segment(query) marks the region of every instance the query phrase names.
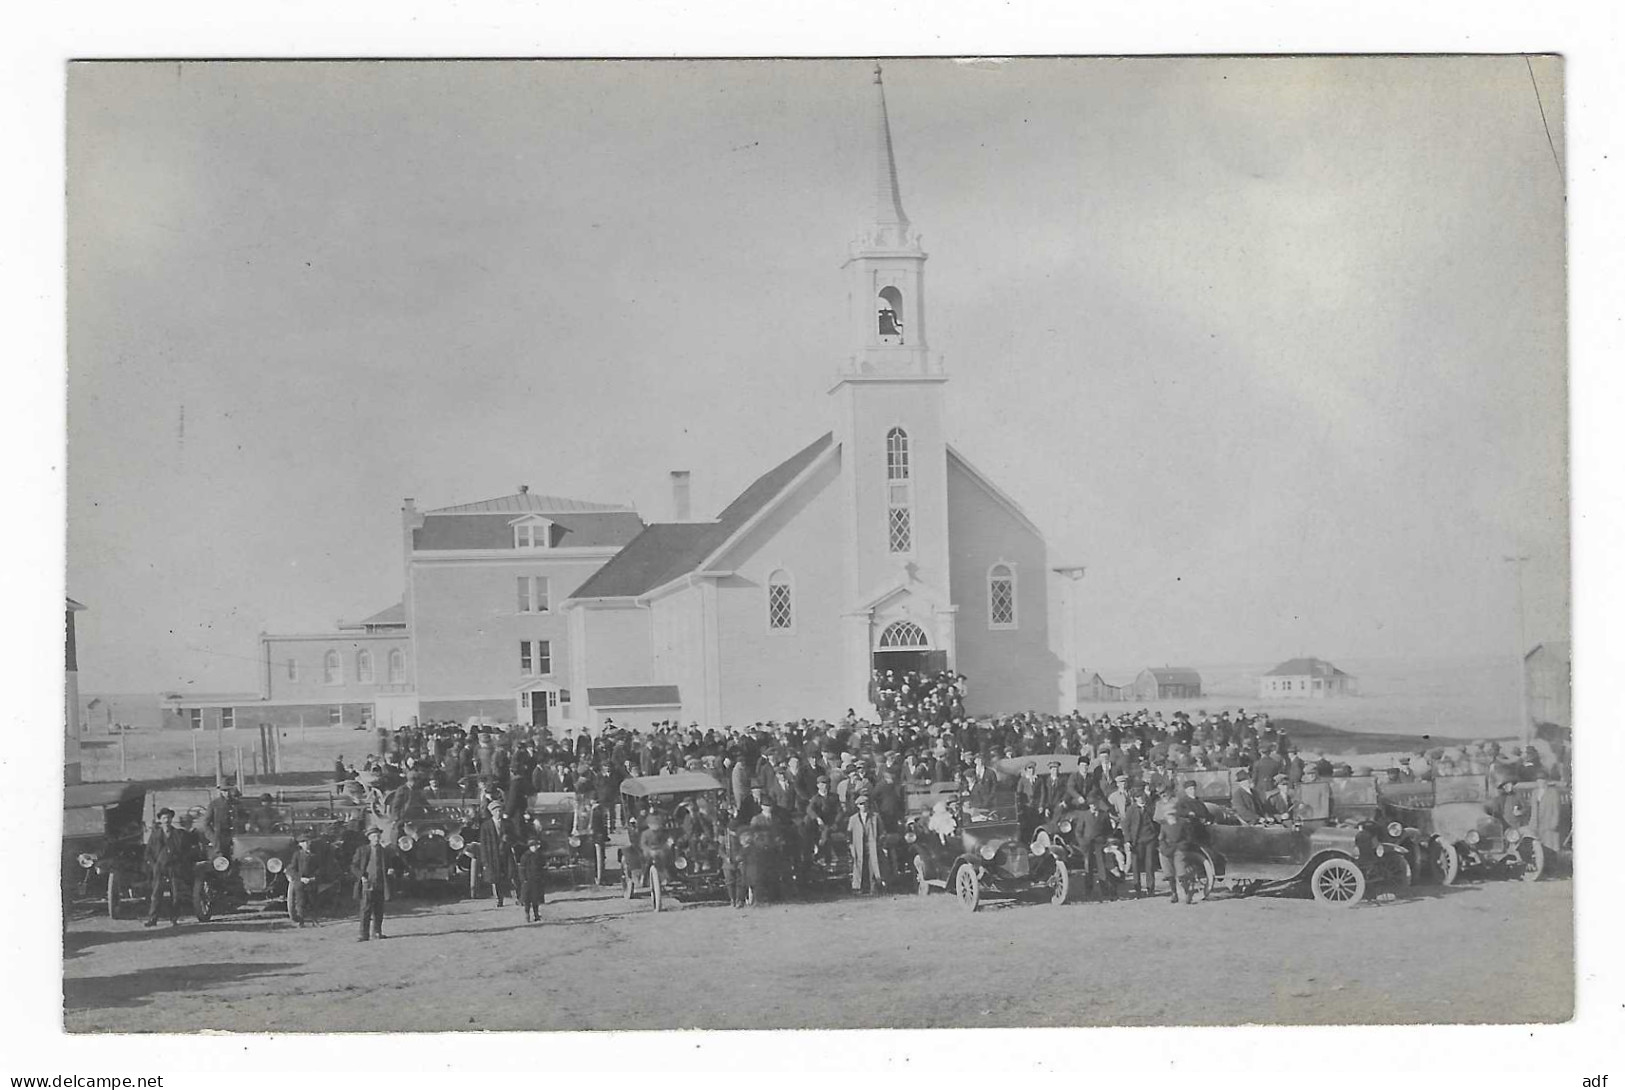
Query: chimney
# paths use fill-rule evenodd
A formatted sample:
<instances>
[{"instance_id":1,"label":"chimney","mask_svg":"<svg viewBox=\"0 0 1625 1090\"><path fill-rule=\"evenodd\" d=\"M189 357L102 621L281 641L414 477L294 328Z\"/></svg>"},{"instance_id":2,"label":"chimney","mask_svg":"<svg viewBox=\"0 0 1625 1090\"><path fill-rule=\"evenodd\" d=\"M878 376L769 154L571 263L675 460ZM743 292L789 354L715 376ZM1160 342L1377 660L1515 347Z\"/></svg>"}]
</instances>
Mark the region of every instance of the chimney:
<instances>
[{"instance_id":1,"label":"chimney","mask_svg":"<svg viewBox=\"0 0 1625 1090\"><path fill-rule=\"evenodd\" d=\"M686 470L670 471L670 477L672 492L673 520L679 522L689 521L691 517L690 492L690 472Z\"/></svg>"}]
</instances>

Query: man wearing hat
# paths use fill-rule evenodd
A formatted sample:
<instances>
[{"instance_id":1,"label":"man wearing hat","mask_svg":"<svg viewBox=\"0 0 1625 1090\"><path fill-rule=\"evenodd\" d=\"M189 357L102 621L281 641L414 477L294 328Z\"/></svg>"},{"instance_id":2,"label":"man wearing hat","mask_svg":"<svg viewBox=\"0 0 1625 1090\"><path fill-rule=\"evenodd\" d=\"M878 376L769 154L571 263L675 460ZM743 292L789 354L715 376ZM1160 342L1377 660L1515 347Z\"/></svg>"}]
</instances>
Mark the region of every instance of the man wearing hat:
<instances>
[{"instance_id":1,"label":"man wearing hat","mask_svg":"<svg viewBox=\"0 0 1625 1090\"><path fill-rule=\"evenodd\" d=\"M312 849L312 836L308 829L301 829L296 836L297 847L284 869L287 885L287 908L290 921L296 926L303 927L307 922L315 923L314 909L317 879L319 872L319 861Z\"/></svg>"},{"instance_id":2,"label":"man wearing hat","mask_svg":"<svg viewBox=\"0 0 1625 1090\"><path fill-rule=\"evenodd\" d=\"M487 812L478 825L478 864L483 885L489 883L493 888L497 907L502 907L508 892L509 864L512 855L508 824L504 819L502 803L494 799L487 803Z\"/></svg>"},{"instance_id":3,"label":"man wearing hat","mask_svg":"<svg viewBox=\"0 0 1625 1090\"><path fill-rule=\"evenodd\" d=\"M545 901L544 885L545 857L541 850L541 838L534 833L528 835L526 850L520 859L518 868L520 880L519 898L525 911L526 922L540 922L539 908Z\"/></svg>"},{"instance_id":4,"label":"man wearing hat","mask_svg":"<svg viewBox=\"0 0 1625 1090\"><path fill-rule=\"evenodd\" d=\"M1237 768L1234 773L1234 785L1232 789L1230 802L1232 809L1241 823L1245 825L1256 825L1261 823L1264 809L1261 805L1252 781L1252 775L1246 768Z\"/></svg>"},{"instance_id":5,"label":"man wearing hat","mask_svg":"<svg viewBox=\"0 0 1625 1090\"><path fill-rule=\"evenodd\" d=\"M178 925L178 884L185 862L185 835L173 826L174 811L166 807L157 812L155 825L145 846L144 858L151 889L147 918L144 922L144 927L155 927L164 894L168 893L170 925Z\"/></svg>"},{"instance_id":6,"label":"man wearing hat","mask_svg":"<svg viewBox=\"0 0 1625 1090\"><path fill-rule=\"evenodd\" d=\"M358 848L351 861L351 871L357 882L356 894L359 908L360 930L359 942L369 941L369 929L372 937L385 938L382 929L385 901L387 897L387 875L394 866L392 848L382 843L382 830L375 825L367 829L367 843Z\"/></svg>"},{"instance_id":7,"label":"man wearing hat","mask_svg":"<svg viewBox=\"0 0 1625 1090\"><path fill-rule=\"evenodd\" d=\"M856 811L849 820L847 829L850 842L853 868L851 879L853 892L864 892L866 883L870 894L877 894L883 881L884 868L881 841L882 827L868 793L857 795Z\"/></svg>"}]
</instances>

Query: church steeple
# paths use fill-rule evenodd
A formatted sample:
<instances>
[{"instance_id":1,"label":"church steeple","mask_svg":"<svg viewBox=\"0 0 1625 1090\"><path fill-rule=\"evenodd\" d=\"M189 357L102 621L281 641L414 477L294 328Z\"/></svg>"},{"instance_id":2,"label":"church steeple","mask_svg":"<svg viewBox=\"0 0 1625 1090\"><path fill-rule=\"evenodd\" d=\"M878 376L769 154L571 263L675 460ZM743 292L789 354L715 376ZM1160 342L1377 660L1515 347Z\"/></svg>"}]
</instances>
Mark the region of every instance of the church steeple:
<instances>
[{"instance_id":1,"label":"church steeple","mask_svg":"<svg viewBox=\"0 0 1625 1090\"><path fill-rule=\"evenodd\" d=\"M873 75L868 127L872 196L865 222L852 244L846 267L850 288L849 318L853 350L842 376L940 377L940 371L931 367L927 343L923 291L923 265L927 257L903 207L881 68L876 64Z\"/></svg>"},{"instance_id":2,"label":"church steeple","mask_svg":"<svg viewBox=\"0 0 1625 1090\"><path fill-rule=\"evenodd\" d=\"M886 103L881 67L877 64L874 69L872 88L873 111L871 137L873 146L875 191L873 215L871 244L903 244L908 234L909 220L903 209Z\"/></svg>"}]
</instances>

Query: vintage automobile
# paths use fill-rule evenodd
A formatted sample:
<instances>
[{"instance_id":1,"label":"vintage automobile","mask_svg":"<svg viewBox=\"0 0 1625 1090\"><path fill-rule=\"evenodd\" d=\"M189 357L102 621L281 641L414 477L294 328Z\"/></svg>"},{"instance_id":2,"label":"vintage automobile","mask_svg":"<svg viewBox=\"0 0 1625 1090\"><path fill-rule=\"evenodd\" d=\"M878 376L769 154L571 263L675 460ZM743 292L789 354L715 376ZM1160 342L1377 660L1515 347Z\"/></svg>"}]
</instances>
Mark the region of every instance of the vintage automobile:
<instances>
[{"instance_id":1,"label":"vintage automobile","mask_svg":"<svg viewBox=\"0 0 1625 1090\"><path fill-rule=\"evenodd\" d=\"M607 824L602 811L589 796L565 792L540 792L529 796L525 820L526 828L541 838L541 849L548 867L570 870L573 882L578 871L590 874L593 884L604 884L608 841Z\"/></svg>"},{"instance_id":2,"label":"vintage automobile","mask_svg":"<svg viewBox=\"0 0 1625 1090\"><path fill-rule=\"evenodd\" d=\"M1243 825L1226 805L1207 803L1214 820L1205 827L1206 842L1196 852L1202 889L1207 892L1220 883L1237 896L1264 894L1307 894L1322 906L1351 907L1363 901L1369 888L1397 883L1409 869L1386 857L1393 853L1404 854L1403 844L1375 820L1333 819L1331 781L1300 783L1295 814L1276 823Z\"/></svg>"},{"instance_id":3,"label":"vintage automobile","mask_svg":"<svg viewBox=\"0 0 1625 1090\"><path fill-rule=\"evenodd\" d=\"M347 851L360 839L365 816L362 808L327 792L309 793L294 791L277 795L263 794L254 799L233 799L229 854L203 851L194 866L192 886L193 912L202 923L221 913L242 909L287 912L286 880L282 873L297 848L297 835L309 831L324 872L313 895L319 901L342 883L347 872Z\"/></svg>"},{"instance_id":4,"label":"vintage automobile","mask_svg":"<svg viewBox=\"0 0 1625 1090\"><path fill-rule=\"evenodd\" d=\"M380 828L385 842L394 845L400 861L400 882L403 890L421 893L434 889L445 891L459 888L466 874L472 875L473 863L466 849L477 840L477 800L471 797L428 797L417 793L402 804L391 806L386 802L381 815L375 808L368 813L368 825Z\"/></svg>"},{"instance_id":5,"label":"vintage automobile","mask_svg":"<svg viewBox=\"0 0 1625 1090\"><path fill-rule=\"evenodd\" d=\"M1411 886L1425 866L1426 842L1416 827L1397 819L1388 813L1384 801L1384 788L1398 787L1379 777L1367 776L1334 777L1330 781L1330 821L1335 824L1366 828L1382 851L1374 852L1376 859L1373 869L1380 884L1401 887Z\"/></svg>"},{"instance_id":6,"label":"vintage automobile","mask_svg":"<svg viewBox=\"0 0 1625 1090\"><path fill-rule=\"evenodd\" d=\"M1508 828L1497 809L1499 798L1486 774L1439 776L1432 782L1432 793L1389 794L1384 800L1387 815L1418 830L1434 879L1449 886L1465 875L1515 875L1531 881L1539 878L1547 868L1547 851L1532 827Z\"/></svg>"},{"instance_id":7,"label":"vintage automobile","mask_svg":"<svg viewBox=\"0 0 1625 1090\"><path fill-rule=\"evenodd\" d=\"M655 912L663 909L667 896L689 901L723 897L720 848L717 838L718 807L726 789L718 780L705 772L681 772L668 775L628 778L620 785L628 816L637 811L640 819L634 824L629 819L629 844L618 852L624 897L632 901L643 889L649 891ZM658 815L660 846L646 853L641 836L652 815ZM697 830L692 834L685 829L691 816L698 815Z\"/></svg>"},{"instance_id":8,"label":"vintage automobile","mask_svg":"<svg viewBox=\"0 0 1625 1090\"><path fill-rule=\"evenodd\" d=\"M930 830L923 820L915 822L913 847L917 889L924 895L937 888L952 891L964 908L975 912L988 897L1016 897L1034 890L1044 891L1051 904L1064 904L1070 892L1070 877L1061 849L1048 841L1036 846L1023 841L1014 778L1003 777L988 806L974 806L960 799L955 833L946 837ZM1018 768L1031 758L1012 758Z\"/></svg>"},{"instance_id":9,"label":"vintage automobile","mask_svg":"<svg viewBox=\"0 0 1625 1090\"><path fill-rule=\"evenodd\" d=\"M147 791L143 784L118 782L68 785L64 792L62 870L65 910L73 905L94 902L115 919L129 901L144 902L149 895L144 862L143 821Z\"/></svg>"}]
</instances>

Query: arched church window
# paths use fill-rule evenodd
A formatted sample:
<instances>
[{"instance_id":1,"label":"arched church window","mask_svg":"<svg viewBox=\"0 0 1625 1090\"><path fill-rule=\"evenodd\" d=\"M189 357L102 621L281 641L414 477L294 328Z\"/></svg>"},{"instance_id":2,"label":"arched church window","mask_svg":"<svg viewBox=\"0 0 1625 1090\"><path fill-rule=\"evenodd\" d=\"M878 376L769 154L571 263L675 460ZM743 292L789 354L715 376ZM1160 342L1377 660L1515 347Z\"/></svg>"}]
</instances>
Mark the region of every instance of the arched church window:
<instances>
[{"instance_id":1,"label":"arched church window","mask_svg":"<svg viewBox=\"0 0 1625 1090\"><path fill-rule=\"evenodd\" d=\"M900 291L895 286L887 286L878 293L878 334L886 343L903 344L903 303Z\"/></svg>"},{"instance_id":2,"label":"arched church window","mask_svg":"<svg viewBox=\"0 0 1625 1090\"><path fill-rule=\"evenodd\" d=\"M768 613L768 626L770 630L788 631L793 630L793 590L789 574L782 570L776 570L769 576L767 601Z\"/></svg>"},{"instance_id":3,"label":"arched church window","mask_svg":"<svg viewBox=\"0 0 1625 1090\"><path fill-rule=\"evenodd\" d=\"M905 430L900 427L894 427L886 434L887 478L892 481L906 480L910 479L909 454L909 438Z\"/></svg>"},{"instance_id":4,"label":"arched church window","mask_svg":"<svg viewBox=\"0 0 1625 1090\"><path fill-rule=\"evenodd\" d=\"M328 650L324 656L323 662L324 682L328 684L339 684L343 682L341 658L337 650Z\"/></svg>"},{"instance_id":5,"label":"arched church window","mask_svg":"<svg viewBox=\"0 0 1625 1090\"><path fill-rule=\"evenodd\" d=\"M882 633L879 645L881 649L926 649L929 645L925 634L918 624L910 621L897 621L888 626Z\"/></svg>"},{"instance_id":6,"label":"arched church window","mask_svg":"<svg viewBox=\"0 0 1625 1090\"><path fill-rule=\"evenodd\" d=\"M356 674L358 682L366 684L373 682L374 678L373 660L370 651L364 649L357 652L356 659Z\"/></svg>"},{"instance_id":7,"label":"arched church window","mask_svg":"<svg viewBox=\"0 0 1625 1090\"><path fill-rule=\"evenodd\" d=\"M389 651L387 671L389 683L398 684L404 682L404 654L401 649L397 648Z\"/></svg>"},{"instance_id":8,"label":"arched church window","mask_svg":"<svg viewBox=\"0 0 1625 1090\"><path fill-rule=\"evenodd\" d=\"M989 623L991 628L1016 628L1015 571L1010 565L999 563L990 568L988 578L989 612Z\"/></svg>"}]
</instances>

